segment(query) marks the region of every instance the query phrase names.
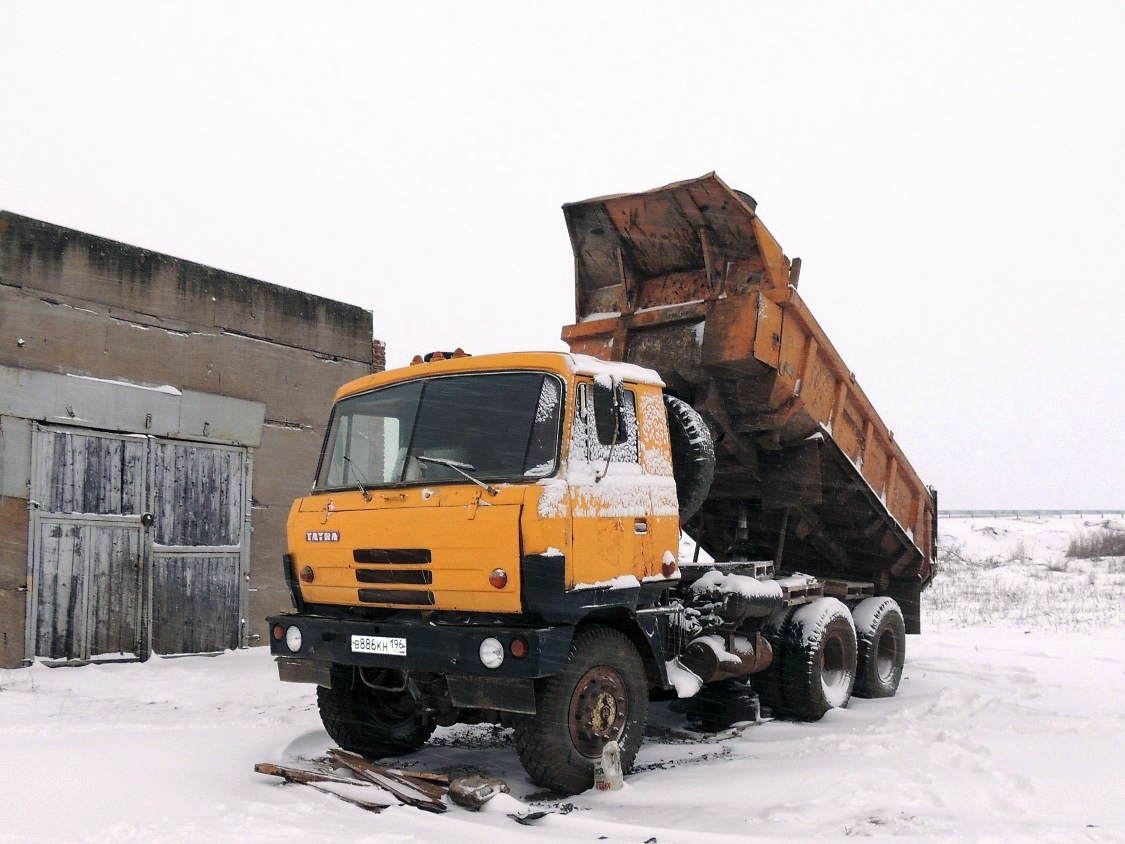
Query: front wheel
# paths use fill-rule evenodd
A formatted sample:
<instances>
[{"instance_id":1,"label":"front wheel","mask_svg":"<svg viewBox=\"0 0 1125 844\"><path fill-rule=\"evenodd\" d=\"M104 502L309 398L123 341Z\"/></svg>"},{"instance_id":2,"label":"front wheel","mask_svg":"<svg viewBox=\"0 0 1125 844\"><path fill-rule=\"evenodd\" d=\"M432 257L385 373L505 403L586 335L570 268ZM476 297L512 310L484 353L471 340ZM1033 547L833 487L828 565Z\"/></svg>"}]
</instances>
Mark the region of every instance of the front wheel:
<instances>
[{"instance_id":1,"label":"front wheel","mask_svg":"<svg viewBox=\"0 0 1125 844\"><path fill-rule=\"evenodd\" d=\"M594 783L594 764L609 741L617 741L620 747L622 767L628 772L640 747L647 718L648 692L643 664L632 642L620 632L603 626L591 626L579 631L573 640L568 661L562 673L541 681L536 692L536 715L522 716L515 722L515 739L520 760L532 780L537 784L564 794L575 794L589 789Z\"/></svg>"},{"instance_id":2,"label":"front wheel","mask_svg":"<svg viewBox=\"0 0 1125 844\"><path fill-rule=\"evenodd\" d=\"M357 670L336 667L332 673L332 688L317 687L318 708L324 728L340 747L371 759L404 755L420 749L434 732L435 724L423 720L419 707L407 691L393 692L373 688L364 683Z\"/></svg>"}]
</instances>

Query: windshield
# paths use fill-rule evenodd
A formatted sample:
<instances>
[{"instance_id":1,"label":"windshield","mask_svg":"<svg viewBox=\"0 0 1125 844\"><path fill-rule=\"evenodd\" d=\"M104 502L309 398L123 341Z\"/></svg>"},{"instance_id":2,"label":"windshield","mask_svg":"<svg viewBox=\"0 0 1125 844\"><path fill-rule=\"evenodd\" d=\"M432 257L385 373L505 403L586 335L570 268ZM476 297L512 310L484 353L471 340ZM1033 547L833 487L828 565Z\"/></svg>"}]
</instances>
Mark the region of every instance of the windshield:
<instances>
[{"instance_id":1,"label":"windshield","mask_svg":"<svg viewBox=\"0 0 1125 844\"><path fill-rule=\"evenodd\" d=\"M538 479L554 474L557 463L562 382L555 376L536 372L509 372L439 377L398 384L343 399L335 406L313 490L386 486L403 483L465 482L464 474L441 462L420 461L418 456L450 462L480 480Z\"/></svg>"}]
</instances>

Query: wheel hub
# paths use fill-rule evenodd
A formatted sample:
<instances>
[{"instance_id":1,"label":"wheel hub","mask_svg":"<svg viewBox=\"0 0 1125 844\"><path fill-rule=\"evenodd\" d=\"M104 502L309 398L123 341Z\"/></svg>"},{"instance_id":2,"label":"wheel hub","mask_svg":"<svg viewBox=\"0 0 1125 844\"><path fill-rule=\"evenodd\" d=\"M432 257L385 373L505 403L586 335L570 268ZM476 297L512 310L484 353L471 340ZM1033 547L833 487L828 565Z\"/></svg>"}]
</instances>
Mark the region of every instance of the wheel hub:
<instances>
[{"instance_id":1,"label":"wheel hub","mask_svg":"<svg viewBox=\"0 0 1125 844\"><path fill-rule=\"evenodd\" d=\"M878 641L875 661L876 671L881 682L888 684L892 683L898 660L898 642L893 632L886 630Z\"/></svg>"},{"instance_id":2,"label":"wheel hub","mask_svg":"<svg viewBox=\"0 0 1125 844\"><path fill-rule=\"evenodd\" d=\"M597 666L584 674L577 684L572 696L569 715L571 740L578 752L589 758L598 758L608 741L620 739L628 716L629 702L624 682L617 672L607 666Z\"/></svg>"}]
</instances>

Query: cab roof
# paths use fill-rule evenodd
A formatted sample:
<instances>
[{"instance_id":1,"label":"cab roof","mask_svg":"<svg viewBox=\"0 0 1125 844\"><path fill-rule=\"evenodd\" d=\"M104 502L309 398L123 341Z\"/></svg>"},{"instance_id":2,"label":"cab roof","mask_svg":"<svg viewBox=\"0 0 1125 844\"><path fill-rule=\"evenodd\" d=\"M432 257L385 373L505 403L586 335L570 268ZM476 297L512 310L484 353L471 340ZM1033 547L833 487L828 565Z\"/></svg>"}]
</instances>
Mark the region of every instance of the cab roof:
<instances>
[{"instance_id":1,"label":"cab roof","mask_svg":"<svg viewBox=\"0 0 1125 844\"><path fill-rule=\"evenodd\" d=\"M475 356L469 355L414 364L362 377L342 385L336 393L335 400L395 383L439 375L520 369L555 372L565 377L575 375L596 377L608 375L620 377L624 381L664 387L664 383L654 370L623 362L604 361L591 356L566 352L538 352L512 352Z\"/></svg>"}]
</instances>

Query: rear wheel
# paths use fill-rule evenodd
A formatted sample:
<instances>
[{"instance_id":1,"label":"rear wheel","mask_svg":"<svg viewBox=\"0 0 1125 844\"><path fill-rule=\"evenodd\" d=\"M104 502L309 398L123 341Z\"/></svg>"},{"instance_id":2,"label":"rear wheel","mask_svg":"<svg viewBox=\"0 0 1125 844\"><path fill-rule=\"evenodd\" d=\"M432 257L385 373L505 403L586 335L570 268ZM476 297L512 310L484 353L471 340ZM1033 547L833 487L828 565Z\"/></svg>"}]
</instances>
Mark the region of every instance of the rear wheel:
<instances>
[{"instance_id":1,"label":"rear wheel","mask_svg":"<svg viewBox=\"0 0 1125 844\"><path fill-rule=\"evenodd\" d=\"M617 630L599 626L592 626L579 631L572 642L569 659L562 673L541 681L536 692L537 713L532 716L522 716L515 721L515 740L521 762L532 780L538 784L564 794L573 794L589 789L594 784L594 764L609 741L617 741L620 747L622 767L628 772L640 747L647 718L648 692L643 663L631 641Z\"/></svg>"},{"instance_id":2,"label":"rear wheel","mask_svg":"<svg viewBox=\"0 0 1125 844\"><path fill-rule=\"evenodd\" d=\"M435 724L424 722L418 705L407 691L393 692L372 688L364 683L356 670L338 667L332 671L332 688L317 687L318 706L323 726L341 748L372 758L399 756L421 749L434 730Z\"/></svg>"},{"instance_id":3,"label":"rear wheel","mask_svg":"<svg viewBox=\"0 0 1125 844\"><path fill-rule=\"evenodd\" d=\"M784 608L775 611L769 618L763 628L762 633L771 646L773 657L769 667L763 672L751 676L750 682L760 699L761 705L769 710L769 714L775 717L780 717L786 715L786 708L783 690L782 667L789 645L790 623L794 608Z\"/></svg>"},{"instance_id":4,"label":"rear wheel","mask_svg":"<svg viewBox=\"0 0 1125 844\"><path fill-rule=\"evenodd\" d=\"M901 611L897 603L890 597L872 597L860 602L852 611L858 646L857 675L854 695L863 698L882 698L894 696L901 680L905 659L905 627Z\"/></svg>"},{"instance_id":5,"label":"rear wheel","mask_svg":"<svg viewBox=\"0 0 1125 844\"><path fill-rule=\"evenodd\" d=\"M857 643L851 615L846 606L834 598L822 598L797 608L793 613L788 624L786 649L782 659L781 671L786 710L798 719L818 721L829 709L846 707L855 684L857 660Z\"/></svg>"}]
</instances>

